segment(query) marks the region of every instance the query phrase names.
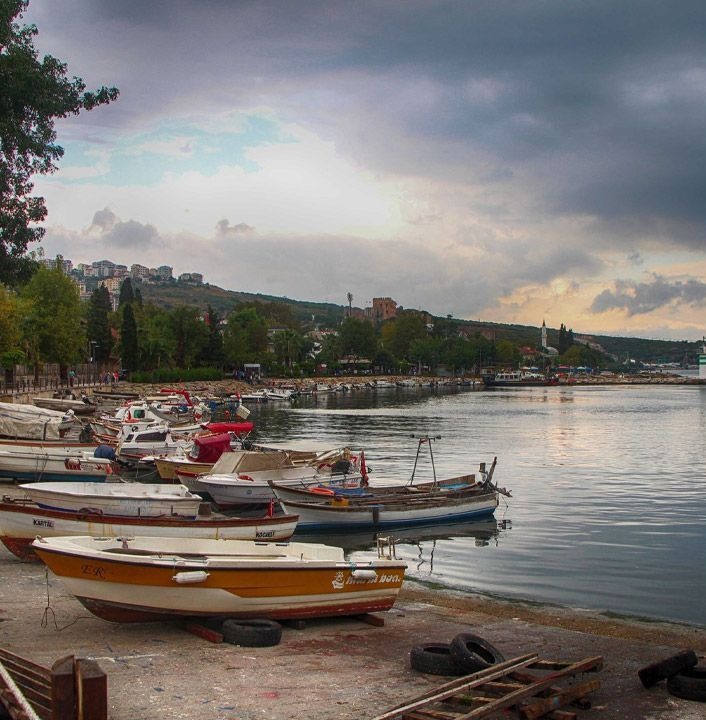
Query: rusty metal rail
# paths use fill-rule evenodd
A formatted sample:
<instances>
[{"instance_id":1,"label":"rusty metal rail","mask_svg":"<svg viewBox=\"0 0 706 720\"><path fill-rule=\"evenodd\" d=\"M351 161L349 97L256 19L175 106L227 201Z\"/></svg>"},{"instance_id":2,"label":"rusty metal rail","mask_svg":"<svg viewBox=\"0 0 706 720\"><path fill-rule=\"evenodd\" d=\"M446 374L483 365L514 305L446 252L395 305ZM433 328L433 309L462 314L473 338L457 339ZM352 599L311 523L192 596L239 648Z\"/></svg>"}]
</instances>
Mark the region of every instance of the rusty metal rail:
<instances>
[{"instance_id":1,"label":"rusty metal rail","mask_svg":"<svg viewBox=\"0 0 706 720\"><path fill-rule=\"evenodd\" d=\"M569 704L581 710L591 706L586 696L600 687L600 679L577 679L581 674L598 672L603 666L603 658L598 656L571 663L541 660L536 654L530 654L499 663L479 672L459 678L426 692L407 702L377 716L374 720L473 720L489 717L512 708L522 720L534 720L543 716L553 720L577 720L576 712L561 709Z\"/></svg>"}]
</instances>

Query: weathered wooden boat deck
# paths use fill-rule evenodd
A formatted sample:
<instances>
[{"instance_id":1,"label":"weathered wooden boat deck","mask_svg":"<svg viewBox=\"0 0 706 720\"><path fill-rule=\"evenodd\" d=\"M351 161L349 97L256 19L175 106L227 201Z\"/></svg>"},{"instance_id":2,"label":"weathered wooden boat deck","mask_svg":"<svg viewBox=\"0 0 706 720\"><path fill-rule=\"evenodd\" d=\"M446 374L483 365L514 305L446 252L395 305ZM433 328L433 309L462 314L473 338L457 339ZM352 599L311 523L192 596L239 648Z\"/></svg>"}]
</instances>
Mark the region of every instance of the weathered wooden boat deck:
<instances>
[{"instance_id":1,"label":"weathered wooden boat deck","mask_svg":"<svg viewBox=\"0 0 706 720\"><path fill-rule=\"evenodd\" d=\"M202 720L368 719L448 680L411 670L408 657L411 646L424 642L449 642L458 632L472 632L488 639L509 658L534 652L551 659L573 661L596 655L604 655L605 667L599 674L602 687L591 695L593 709L577 711L579 718L650 718L654 720L704 718L704 705L669 697L663 683L646 691L638 680L637 669L685 646L706 653L705 629L657 623L621 622L586 613L494 601L427 590L408 581L395 608L384 616L385 627L375 627L350 618L309 621L302 630L285 625L281 645L267 648L249 648L207 642L172 624L116 625L96 619L63 590L58 580L49 574L50 609L47 613L47 585L44 566L19 562L2 548L0 554L0 646L46 666L68 654L96 659L108 676L109 716L115 720L160 720L187 718Z\"/></svg>"}]
</instances>

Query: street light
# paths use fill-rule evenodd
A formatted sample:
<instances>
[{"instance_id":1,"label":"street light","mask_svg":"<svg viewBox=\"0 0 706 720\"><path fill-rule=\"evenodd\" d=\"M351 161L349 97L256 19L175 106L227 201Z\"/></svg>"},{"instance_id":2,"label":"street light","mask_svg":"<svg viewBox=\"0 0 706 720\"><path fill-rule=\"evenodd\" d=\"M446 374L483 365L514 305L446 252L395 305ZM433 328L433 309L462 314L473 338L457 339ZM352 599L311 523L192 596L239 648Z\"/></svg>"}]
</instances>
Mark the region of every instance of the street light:
<instances>
[{"instance_id":1,"label":"street light","mask_svg":"<svg viewBox=\"0 0 706 720\"><path fill-rule=\"evenodd\" d=\"M93 376L94 384L97 376L96 368L97 366L97 350L100 346L97 341L90 341L90 356L89 361L94 365L93 372Z\"/></svg>"}]
</instances>

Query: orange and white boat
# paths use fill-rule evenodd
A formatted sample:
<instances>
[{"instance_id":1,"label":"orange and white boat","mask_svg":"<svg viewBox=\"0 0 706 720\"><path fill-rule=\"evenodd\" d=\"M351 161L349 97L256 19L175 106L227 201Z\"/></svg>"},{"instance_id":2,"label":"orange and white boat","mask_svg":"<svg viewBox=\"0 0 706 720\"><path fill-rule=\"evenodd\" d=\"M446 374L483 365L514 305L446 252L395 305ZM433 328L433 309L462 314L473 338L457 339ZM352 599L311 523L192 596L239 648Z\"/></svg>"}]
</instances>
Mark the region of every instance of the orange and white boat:
<instances>
[{"instance_id":1,"label":"orange and white boat","mask_svg":"<svg viewBox=\"0 0 706 720\"><path fill-rule=\"evenodd\" d=\"M263 543L235 540L202 540L178 538L103 538L76 536L70 537L37 538L33 544L35 552L87 609L102 619L120 622L150 621L193 616L221 616L284 619L351 615L391 609L403 582L406 565L380 545L377 559L360 562L346 562L342 548L308 543Z\"/></svg>"}]
</instances>

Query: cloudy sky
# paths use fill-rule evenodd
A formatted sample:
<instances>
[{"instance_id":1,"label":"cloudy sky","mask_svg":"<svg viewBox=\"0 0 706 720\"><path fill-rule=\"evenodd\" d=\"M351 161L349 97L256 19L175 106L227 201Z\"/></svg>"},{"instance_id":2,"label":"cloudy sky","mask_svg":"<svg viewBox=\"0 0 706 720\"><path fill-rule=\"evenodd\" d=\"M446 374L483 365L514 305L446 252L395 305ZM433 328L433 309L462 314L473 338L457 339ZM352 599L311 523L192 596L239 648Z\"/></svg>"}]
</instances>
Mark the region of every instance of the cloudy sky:
<instances>
[{"instance_id":1,"label":"cloudy sky","mask_svg":"<svg viewBox=\"0 0 706 720\"><path fill-rule=\"evenodd\" d=\"M175 272L198 271L210 282L226 288L344 304L348 291L361 308L377 296L391 296L400 304L454 317L571 327L577 331L699 340L706 330L706 12L705 2L514 0L418 1L160 0L64 0L31 0L25 19L39 26L38 49L61 58L89 87L118 86L118 102L59 123L59 142L67 150L59 172L36 183L49 208L45 252L82 262L105 258L128 264L173 265Z\"/></svg>"}]
</instances>

